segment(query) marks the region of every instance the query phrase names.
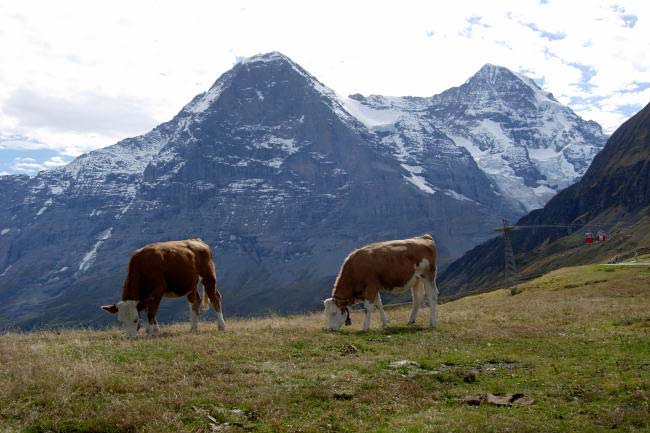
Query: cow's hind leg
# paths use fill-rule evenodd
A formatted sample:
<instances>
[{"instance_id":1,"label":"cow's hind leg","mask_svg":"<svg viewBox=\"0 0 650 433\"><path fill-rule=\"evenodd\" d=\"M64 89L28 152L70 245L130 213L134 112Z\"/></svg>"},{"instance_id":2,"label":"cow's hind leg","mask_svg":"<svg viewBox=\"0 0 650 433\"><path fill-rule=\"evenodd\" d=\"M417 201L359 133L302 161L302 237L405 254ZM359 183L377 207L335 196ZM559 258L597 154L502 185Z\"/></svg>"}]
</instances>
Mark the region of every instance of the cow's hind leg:
<instances>
[{"instance_id":1,"label":"cow's hind leg","mask_svg":"<svg viewBox=\"0 0 650 433\"><path fill-rule=\"evenodd\" d=\"M146 326L146 332L147 336L160 335L160 330L156 318L157 311L161 300L161 298L152 298L147 307L147 312L148 320Z\"/></svg>"},{"instance_id":2,"label":"cow's hind leg","mask_svg":"<svg viewBox=\"0 0 650 433\"><path fill-rule=\"evenodd\" d=\"M435 275L431 281L425 279L424 284L430 310L429 321L429 327L433 328L436 327L436 312L438 292L435 279Z\"/></svg>"},{"instance_id":3,"label":"cow's hind leg","mask_svg":"<svg viewBox=\"0 0 650 433\"><path fill-rule=\"evenodd\" d=\"M201 304L201 299L198 293L198 290L194 290L187 294L187 298L189 303L190 315L191 328L190 329L191 332L196 332L198 329L198 321Z\"/></svg>"},{"instance_id":4,"label":"cow's hind leg","mask_svg":"<svg viewBox=\"0 0 650 433\"><path fill-rule=\"evenodd\" d=\"M223 318L221 302L221 295L217 287L217 282L215 266L211 258L202 261L198 264L199 268L198 268L204 290L203 295L207 297L212 304L216 314L217 325L219 330L225 330L225 322ZM206 299L204 299L204 307L208 308L208 303Z\"/></svg>"},{"instance_id":5,"label":"cow's hind leg","mask_svg":"<svg viewBox=\"0 0 650 433\"><path fill-rule=\"evenodd\" d=\"M386 314L384 310L381 298L379 293L377 293L377 296L375 300L375 305L378 309L381 321L384 328L388 325L389 322Z\"/></svg>"},{"instance_id":6,"label":"cow's hind leg","mask_svg":"<svg viewBox=\"0 0 650 433\"><path fill-rule=\"evenodd\" d=\"M418 311L422 303L425 293L425 289L422 281L418 280L411 289L412 293L412 308L410 316L407 325L411 325L415 324Z\"/></svg>"},{"instance_id":7,"label":"cow's hind leg","mask_svg":"<svg viewBox=\"0 0 650 433\"><path fill-rule=\"evenodd\" d=\"M216 314L217 325L219 330L225 330L225 323L222 312L221 303L221 295L216 285L216 279L209 277L204 277L203 280L204 292L204 296L207 295L209 299L212 304Z\"/></svg>"}]
</instances>

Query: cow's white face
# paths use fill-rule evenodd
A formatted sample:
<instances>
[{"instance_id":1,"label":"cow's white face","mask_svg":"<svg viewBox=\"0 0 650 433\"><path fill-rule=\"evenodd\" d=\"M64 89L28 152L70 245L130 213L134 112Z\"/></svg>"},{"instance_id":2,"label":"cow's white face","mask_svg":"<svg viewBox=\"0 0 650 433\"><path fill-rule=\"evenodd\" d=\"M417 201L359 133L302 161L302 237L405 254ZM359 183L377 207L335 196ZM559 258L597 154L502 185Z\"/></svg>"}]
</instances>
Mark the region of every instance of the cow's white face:
<instances>
[{"instance_id":1,"label":"cow's white face","mask_svg":"<svg viewBox=\"0 0 650 433\"><path fill-rule=\"evenodd\" d=\"M345 324L349 325L350 323L349 310L346 308L342 308L336 305L336 304L332 298L330 298L324 301L325 311L325 315L327 319L328 325L328 329L331 331L338 331Z\"/></svg>"},{"instance_id":2,"label":"cow's white face","mask_svg":"<svg viewBox=\"0 0 650 433\"><path fill-rule=\"evenodd\" d=\"M127 336L131 337L135 337L139 329L139 323L140 319L138 310L137 309L137 305L138 301L132 300L122 301L117 303L118 311L118 319L122 324Z\"/></svg>"},{"instance_id":3,"label":"cow's white face","mask_svg":"<svg viewBox=\"0 0 650 433\"><path fill-rule=\"evenodd\" d=\"M101 307L103 310L109 313L113 314L117 313L117 317L128 337L135 337L139 329L140 318L138 308L137 310L138 301L134 300L129 300L125 301L121 301L116 304Z\"/></svg>"}]
</instances>

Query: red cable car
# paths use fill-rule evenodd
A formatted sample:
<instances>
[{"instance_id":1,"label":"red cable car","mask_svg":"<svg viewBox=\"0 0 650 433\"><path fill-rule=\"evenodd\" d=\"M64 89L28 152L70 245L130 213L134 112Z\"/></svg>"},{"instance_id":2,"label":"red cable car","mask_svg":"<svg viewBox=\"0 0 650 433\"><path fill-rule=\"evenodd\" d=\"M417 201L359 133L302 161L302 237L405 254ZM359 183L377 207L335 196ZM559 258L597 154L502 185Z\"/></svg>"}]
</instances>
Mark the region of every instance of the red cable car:
<instances>
[{"instance_id":1,"label":"red cable car","mask_svg":"<svg viewBox=\"0 0 650 433\"><path fill-rule=\"evenodd\" d=\"M584 242L588 244L592 244L594 241L594 234L590 232L586 232L584 236Z\"/></svg>"},{"instance_id":2,"label":"red cable car","mask_svg":"<svg viewBox=\"0 0 650 433\"><path fill-rule=\"evenodd\" d=\"M596 240L599 242L605 242L607 238L606 234L603 230L599 230L597 233L597 235Z\"/></svg>"}]
</instances>

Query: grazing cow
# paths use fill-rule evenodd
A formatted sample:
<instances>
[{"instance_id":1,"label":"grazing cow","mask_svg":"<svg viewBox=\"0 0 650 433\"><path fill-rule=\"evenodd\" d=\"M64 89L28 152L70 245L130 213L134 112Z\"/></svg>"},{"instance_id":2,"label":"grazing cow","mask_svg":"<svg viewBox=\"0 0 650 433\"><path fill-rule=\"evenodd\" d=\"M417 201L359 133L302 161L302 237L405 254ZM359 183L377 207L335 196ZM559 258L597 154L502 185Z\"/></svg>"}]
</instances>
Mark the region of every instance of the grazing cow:
<instances>
[{"instance_id":1,"label":"grazing cow","mask_svg":"<svg viewBox=\"0 0 650 433\"><path fill-rule=\"evenodd\" d=\"M148 336L161 333L155 317L162 297L177 297L186 296L190 304L191 331L196 331L201 304L206 310L211 302L216 313L218 328L224 331L225 325L221 309L221 296L216 285L216 273L210 247L200 239L185 240L154 243L137 250L131 256L120 302L100 308L111 314L117 314L118 320L122 323L127 335L131 337L136 336L139 326L141 311L147 310L148 320L146 328ZM203 283L203 299L198 292L198 283Z\"/></svg>"},{"instance_id":2,"label":"grazing cow","mask_svg":"<svg viewBox=\"0 0 650 433\"><path fill-rule=\"evenodd\" d=\"M436 285L436 246L430 234L419 237L375 243L353 251L344 262L334 285L332 297L324 301L325 311L329 330L338 331L344 323L350 325L350 314L348 306L363 300L366 313L363 325L363 330L369 330L371 314L375 306L378 308L383 327L388 323L378 291L400 292L411 288L413 296L412 310L408 324L414 324L425 291L430 306L429 327L436 327L436 308L438 291Z\"/></svg>"}]
</instances>

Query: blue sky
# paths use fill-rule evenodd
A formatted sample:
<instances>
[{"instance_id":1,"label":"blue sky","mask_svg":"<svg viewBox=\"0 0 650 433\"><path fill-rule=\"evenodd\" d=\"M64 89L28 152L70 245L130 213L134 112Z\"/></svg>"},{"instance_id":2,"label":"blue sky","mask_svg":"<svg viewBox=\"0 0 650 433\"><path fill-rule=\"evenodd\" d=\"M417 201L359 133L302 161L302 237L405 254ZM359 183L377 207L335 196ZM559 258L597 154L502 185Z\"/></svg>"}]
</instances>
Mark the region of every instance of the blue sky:
<instances>
[{"instance_id":1,"label":"blue sky","mask_svg":"<svg viewBox=\"0 0 650 433\"><path fill-rule=\"evenodd\" d=\"M650 4L642 1L561 1L547 0L423 2L419 1L330 1L321 3L292 1L182 2L144 0L103 2L69 1L57 2L25 0L0 4L0 174L15 173L35 174L39 170L61 166L80 154L143 133L171 117L195 95L206 89L239 58L263 52L282 51L339 93L429 96L461 84L485 63L498 64L531 77L584 118L598 121L608 133L650 101Z\"/></svg>"}]
</instances>

